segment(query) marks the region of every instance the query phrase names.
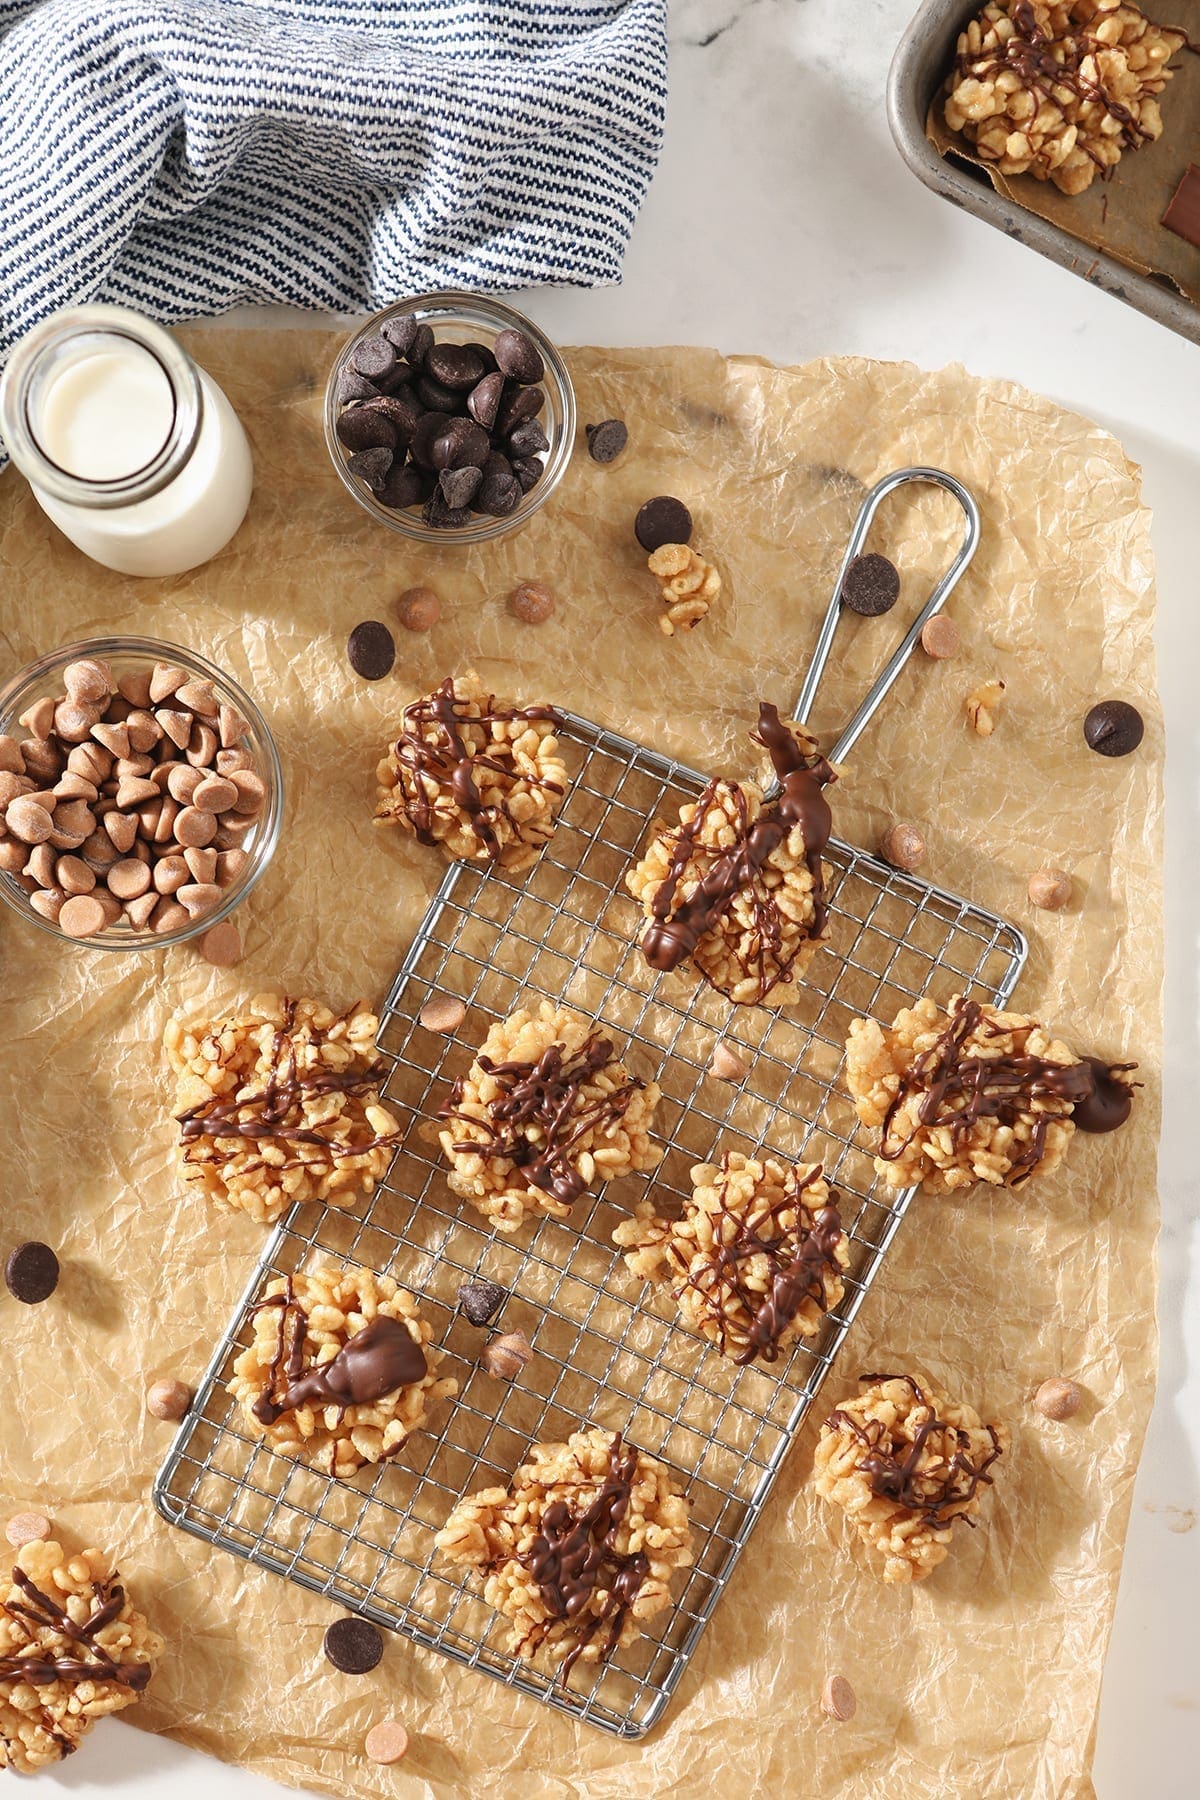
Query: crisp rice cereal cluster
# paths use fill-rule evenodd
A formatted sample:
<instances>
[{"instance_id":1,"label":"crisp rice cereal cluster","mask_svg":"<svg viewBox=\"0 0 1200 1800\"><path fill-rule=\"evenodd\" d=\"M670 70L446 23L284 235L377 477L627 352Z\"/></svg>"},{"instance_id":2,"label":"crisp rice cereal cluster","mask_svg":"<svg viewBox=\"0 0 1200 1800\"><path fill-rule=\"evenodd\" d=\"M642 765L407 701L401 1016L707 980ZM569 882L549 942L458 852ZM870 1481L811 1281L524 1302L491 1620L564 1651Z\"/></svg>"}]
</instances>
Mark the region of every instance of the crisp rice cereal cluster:
<instances>
[{"instance_id":1,"label":"crisp rice cereal cluster","mask_svg":"<svg viewBox=\"0 0 1200 1800\"><path fill-rule=\"evenodd\" d=\"M517 1230L529 1215L569 1216L572 1201L587 1187L656 1167L663 1153L650 1142L649 1133L661 1092L656 1082L644 1083L627 1073L602 1027L543 1000L535 1011L523 1006L491 1027L466 1076L453 1088L437 1135L451 1170L447 1180L453 1192L468 1200L503 1233Z\"/></svg>"},{"instance_id":2,"label":"crisp rice cereal cluster","mask_svg":"<svg viewBox=\"0 0 1200 1800\"><path fill-rule=\"evenodd\" d=\"M1187 41L1184 31L1152 23L1135 5L1113 0L991 0L958 37L956 64L948 80L944 109L947 127L962 134L984 159L1006 175L1030 174L1072 196L1085 191L1097 175L1113 169L1124 150L1158 138L1164 128L1157 99L1171 77L1168 61Z\"/></svg>"},{"instance_id":3,"label":"crisp rice cereal cluster","mask_svg":"<svg viewBox=\"0 0 1200 1800\"><path fill-rule=\"evenodd\" d=\"M69 1556L58 1542L51 1539L22 1545L0 1602L0 1768L30 1774L71 1754L98 1718L134 1705L149 1678L152 1664L163 1652L163 1642L129 1601L101 1553L91 1548ZM36 1682L23 1679L13 1665L25 1660L42 1665L64 1663L67 1671ZM95 1665L96 1674L77 1679L78 1664ZM113 1615L97 1628L88 1624L110 1608ZM22 1586L18 1574L33 1587Z\"/></svg>"},{"instance_id":4,"label":"crisp rice cereal cluster","mask_svg":"<svg viewBox=\"0 0 1200 1800\"><path fill-rule=\"evenodd\" d=\"M759 1161L731 1151L717 1164L701 1164L692 1169L693 1194L678 1221L657 1217L649 1200L640 1202L635 1217L621 1223L612 1235L631 1271L649 1282L669 1285L684 1322L736 1362L774 1361L799 1338L817 1334L824 1314L839 1302L844 1290L841 1275L850 1262L835 1195L824 1181L820 1165L784 1166L772 1158Z\"/></svg>"},{"instance_id":5,"label":"crisp rice cereal cluster","mask_svg":"<svg viewBox=\"0 0 1200 1800\"><path fill-rule=\"evenodd\" d=\"M361 1002L342 1015L315 1001L261 993L233 1018L189 1023L177 1015L167 1025L164 1041L170 1064L178 1079L175 1114L181 1125L180 1168L184 1179L221 1205L245 1212L258 1223L273 1222L294 1202L316 1200L347 1209L358 1194L370 1195L386 1170L401 1133L397 1121L380 1102L379 1085L386 1071L375 1050L378 1019Z\"/></svg>"},{"instance_id":6,"label":"crisp rice cereal cluster","mask_svg":"<svg viewBox=\"0 0 1200 1800\"><path fill-rule=\"evenodd\" d=\"M784 836L749 883L739 888L699 939L690 960L702 978L736 1004L756 1004L773 997L774 1004L785 1004L793 997L791 985L806 970L820 944L828 940L827 923L818 921L818 891L807 861L803 829L798 823ZM667 918L672 919L717 858L743 844L755 821L769 807L758 784L716 780L709 783L697 802L682 805L676 826L659 819L641 860L626 874L626 888L641 905L647 921L655 919L654 901L670 874L673 855L684 831L694 833L690 853L678 879ZM799 725L789 721L787 729L806 757L819 757L816 740Z\"/></svg>"},{"instance_id":7,"label":"crisp rice cereal cluster","mask_svg":"<svg viewBox=\"0 0 1200 1800\"><path fill-rule=\"evenodd\" d=\"M674 1491L666 1467L601 1428L578 1431L565 1443L535 1444L529 1462L517 1469L509 1489L497 1487L467 1495L456 1504L435 1542L447 1561L481 1574L485 1600L512 1621L506 1648L515 1655L560 1671L565 1682L576 1661L599 1663L633 1640L648 1621L671 1604L671 1574L692 1562L687 1500ZM590 1574L570 1577L585 1561L593 1565Z\"/></svg>"},{"instance_id":8,"label":"crisp rice cereal cluster","mask_svg":"<svg viewBox=\"0 0 1200 1800\"><path fill-rule=\"evenodd\" d=\"M840 1405L823 1423L814 1454L814 1481L818 1493L843 1509L872 1555L872 1568L886 1584L923 1580L948 1554L951 1527L957 1518L973 1524L982 1507L982 1491L992 1482L988 1469L1009 1446L1008 1432L1000 1425L985 1425L970 1406L954 1402L930 1384L920 1387L910 1376L865 1375L865 1391Z\"/></svg>"},{"instance_id":9,"label":"crisp rice cereal cluster","mask_svg":"<svg viewBox=\"0 0 1200 1800\"><path fill-rule=\"evenodd\" d=\"M876 1172L895 1189L919 1183L929 1192L944 1193L982 1181L995 1185L1013 1185L1035 1171L1046 1174L1058 1166L1074 1131L1071 1100L1052 1093L1023 1094L1010 1122L984 1113L965 1127L954 1119L969 1109L969 1093L933 1093L946 1062L938 1053L965 997L957 995L945 1013L928 997L899 1012L889 1029L868 1018L853 1021L847 1045L846 1080L860 1121L873 1133ZM986 1080L978 1064L1013 1058L1038 1058L1054 1066L1071 1067L1081 1060L1034 1019L980 1004L977 1024L961 1038L956 1061ZM924 1124L920 1111L937 1099L936 1121Z\"/></svg>"},{"instance_id":10,"label":"crisp rice cereal cluster","mask_svg":"<svg viewBox=\"0 0 1200 1800\"><path fill-rule=\"evenodd\" d=\"M530 867L553 832L556 814L566 792L567 774L555 733L560 719L549 707L520 708L496 701L474 672L467 672L405 708L400 734L377 769L376 825L398 826L428 845L438 845L449 858L479 863L496 863L513 873Z\"/></svg>"},{"instance_id":11,"label":"crisp rice cereal cluster","mask_svg":"<svg viewBox=\"0 0 1200 1800\"><path fill-rule=\"evenodd\" d=\"M647 565L658 582L664 610L659 619L660 630L667 636L675 635L676 631L694 629L706 615L721 591L722 581L718 570L687 545L667 544L661 546L650 555Z\"/></svg>"},{"instance_id":12,"label":"crisp rice cereal cluster","mask_svg":"<svg viewBox=\"0 0 1200 1800\"><path fill-rule=\"evenodd\" d=\"M376 1276L362 1268L317 1264L305 1274L274 1278L266 1287L253 1318L253 1342L238 1357L227 1389L239 1402L247 1429L264 1438L272 1449L341 1479L393 1457L411 1434L423 1426L431 1403L458 1392L457 1380L437 1376L443 1353L429 1346L433 1327L421 1315L415 1298L387 1276ZM366 1404L332 1405L310 1400L286 1408L268 1424L253 1411L264 1394L278 1402L286 1393L288 1353L300 1335L302 1353L300 1374L329 1365L354 1337L381 1317L397 1321L424 1356L425 1373L419 1380L395 1389Z\"/></svg>"}]
</instances>

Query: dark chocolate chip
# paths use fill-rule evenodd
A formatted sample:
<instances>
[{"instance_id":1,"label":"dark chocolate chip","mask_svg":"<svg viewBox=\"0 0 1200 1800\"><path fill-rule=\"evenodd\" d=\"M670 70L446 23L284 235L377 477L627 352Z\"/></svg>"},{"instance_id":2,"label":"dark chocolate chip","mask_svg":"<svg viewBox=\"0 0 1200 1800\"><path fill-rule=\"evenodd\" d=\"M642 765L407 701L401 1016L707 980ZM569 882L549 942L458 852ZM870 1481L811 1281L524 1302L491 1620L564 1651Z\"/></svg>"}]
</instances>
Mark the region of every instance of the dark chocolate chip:
<instances>
[{"instance_id":1,"label":"dark chocolate chip","mask_svg":"<svg viewBox=\"0 0 1200 1800\"><path fill-rule=\"evenodd\" d=\"M385 677L393 667L395 656L395 643L391 632L385 624L374 620L361 622L350 633L346 652L352 668L362 679L375 682Z\"/></svg>"},{"instance_id":2,"label":"dark chocolate chip","mask_svg":"<svg viewBox=\"0 0 1200 1800\"><path fill-rule=\"evenodd\" d=\"M381 394L390 395L402 392L411 394L411 384L414 372L403 362L398 362L391 375L380 379L377 386Z\"/></svg>"},{"instance_id":3,"label":"dark chocolate chip","mask_svg":"<svg viewBox=\"0 0 1200 1800\"><path fill-rule=\"evenodd\" d=\"M394 451L380 447L353 452L347 459L347 465L351 473L363 481L374 491L379 491L385 483L395 460Z\"/></svg>"},{"instance_id":4,"label":"dark chocolate chip","mask_svg":"<svg viewBox=\"0 0 1200 1800\"><path fill-rule=\"evenodd\" d=\"M420 324L413 314L404 314L387 321L381 328L382 334L393 346L398 356L406 358L413 344Z\"/></svg>"},{"instance_id":5,"label":"dark chocolate chip","mask_svg":"<svg viewBox=\"0 0 1200 1800\"><path fill-rule=\"evenodd\" d=\"M498 366L494 355L490 347L476 341L472 341L466 346L478 355L484 366L485 373L491 373L497 371Z\"/></svg>"},{"instance_id":6,"label":"dark chocolate chip","mask_svg":"<svg viewBox=\"0 0 1200 1800\"><path fill-rule=\"evenodd\" d=\"M1107 757L1121 757L1137 749L1142 741L1145 727L1143 718L1139 711L1129 703L1118 700L1105 700L1093 706L1086 715L1083 728L1086 742L1091 749Z\"/></svg>"},{"instance_id":7,"label":"dark chocolate chip","mask_svg":"<svg viewBox=\"0 0 1200 1800\"><path fill-rule=\"evenodd\" d=\"M400 466L394 464L387 480L378 491L377 497L383 505L393 509L403 509L420 504L428 497L432 476L411 464Z\"/></svg>"},{"instance_id":8,"label":"dark chocolate chip","mask_svg":"<svg viewBox=\"0 0 1200 1800\"><path fill-rule=\"evenodd\" d=\"M477 495L475 504L478 511L493 516L505 516L514 510L522 498L522 489L515 475L498 473L491 475L486 475Z\"/></svg>"},{"instance_id":9,"label":"dark chocolate chip","mask_svg":"<svg viewBox=\"0 0 1200 1800\"><path fill-rule=\"evenodd\" d=\"M465 396L446 387L429 375L423 373L417 377L413 388L420 402L429 409L445 414L454 414L463 410L465 406Z\"/></svg>"},{"instance_id":10,"label":"dark chocolate chip","mask_svg":"<svg viewBox=\"0 0 1200 1800\"><path fill-rule=\"evenodd\" d=\"M407 447L424 414L420 406L411 394L411 390L405 387L402 392L367 402L360 410L375 413L389 421L394 426L396 446Z\"/></svg>"},{"instance_id":11,"label":"dark chocolate chip","mask_svg":"<svg viewBox=\"0 0 1200 1800\"><path fill-rule=\"evenodd\" d=\"M638 542L647 553L652 553L665 544L688 544L692 533L693 523L690 511L682 501L670 496L657 496L646 502L638 512L633 528Z\"/></svg>"},{"instance_id":12,"label":"dark chocolate chip","mask_svg":"<svg viewBox=\"0 0 1200 1800\"><path fill-rule=\"evenodd\" d=\"M877 553L869 553L854 558L847 568L842 584L840 597L843 604L862 616L879 616L890 610L899 597L900 587L899 573L889 559Z\"/></svg>"},{"instance_id":13,"label":"dark chocolate chip","mask_svg":"<svg viewBox=\"0 0 1200 1800\"><path fill-rule=\"evenodd\" d=\"M498 1284L482 1277L462 1283L458 1291L458 1307L471 1324L480 1327L485 1327L494 1319L508 1297L507 1290Z\"/></svg>"},{"instance_id":14,"label":"dark chocolate chip","mask_svg":"<svg viewBox=\"0 0 1200 1800\"><path fill-rule=\"evenodd\" d=\"M543 465L538 457L523 457L514 459L512 467L523 493L528 493L536 484L543 474Z\"/></svg>"},{"instance_id":15,"label":"dark chocolate chip","mask_svg":"<svg viewBox=\"0 0 1200 1800\"><path fill-rule=\"evenodd\" d=\"M439 479L442 495L448 509L469 508L483 480L482 470L477 466L469 465L449 467L442 469Z\"/></svg>"},{"instance_id":16,"label":"dark chocolate chip","mask_svg":"<svg viewBox=\"0 0 1200 1800\"><path fill-rule=\"evenodd\" d=\"M31 1305L43 1302L51 1296L58 1284L60 1272L59 1261L54 1251L46 1244L36 1241L27 1241L16 1247L8 1256L5 1267L5 1280L10 1293L20 1302Z\"/></svg>"},{"instance_id":17,"label":"dark chocolate chip","mask_svg":"<svg viewBox=\"0 0 1200 1800\"><path fill-rule=\"evenodd\" d=\"M351 358L351 366L361 375L375 382L390 375L396 366L397 357L394 346L383 335L375 335L366 339L355 348Z\"/></svg>"},{"instance_id":18,"label":"dark chocolate chip","mask_svg":"<svg viewBox=\"0 0 1200 1800\"><path fill-rule=\"evenodd\" d=\"M329 1626L324 1636L323 1645L325 1655L330 1663L339 1671L352 1674L362 1674L373 1670L382 1659L384 1648L383 1639L378 1629L367 1620L351 1616L338 1619Z\"/></svg>"},{"instance_id":19,"label":"dark chocolate chip","mask_svg":"<svg viewBox=\"0 0 1200 1800\"><path fill-rule=\"evenodd\" d=\"M349 451L363 451L378 447L395 448L397 434L394 424L373 406L359 405L338 415L335 428L339 440Z\"/></svg>"},{"instance_id":20,"label":"dark chocolate chip","mask_svg":"<svg viewBox=\"0 0 1200 1800\"><path fill-rule=\"evenodd\" d=\"M444 388L461 393L469 391L482 379L486 371L481 359L468 346L452 343L434 344L426 357L424 367L425 374L440 383Z\"/></svg>"},{"instance_id":21,"label":"dark chocolate chip","mask_svg":"<svg viewBox=\"0 0 1200 1800\"><path fill-rule=\"evenodd\" d=\"M452 451L449 466L457 468L471 466L482 469L489 457L491 446L488 434L475 422L463 419L455 419L448 434L452 439Z\"/></svg>"},{"instance_id":22,"label":"dark chocolate chip","mask_svg":"<svg viewBox=\"0 0 1200 1800\"><path fill-rule=\"evenodd\" d=\"M492 451L483 464L485 477L512 476L513 468L510 459L500 451Z\"/></svg>"},{"instance_id":23,"label":"dark chocolate chip","mask_svg":"<svg viewBox=\"0 0 1200 1800\"><path fill-rule=\"evenodd\" d=\"M537 415L545 404L545 391L539 387L520 387L509 384L500 405L496 421L496 430L504 437L518 424Z\"/></svg>"},{"instance_id":24,"label":"dark chocolate chip","mask_svg":"<svg viewBox=\"0 0 1200 1800\"><path fill-rule=\"evenodd\" d=\"M596 424L585 425L589 456L599 464L610 464L626 447L628 436L627 427L623 421L616 419L609 419Z\"/></svg>"},{"instance_id":25,"label":"dark chocolate chip","mask_svg":"<svg viewBox=\"0 0 1200 1800\"><path fill-rule=\"evenodd\" d=\"M493 351L498 367L507 375L525 385L540 382L544 374L543 359L532 341L524 332L513 329L505 329L498 334L493 345Z\"/></svg>"},{"instance_id":26,"label":"dark chocolate chip","mask_svg":"<svg viewBox=\"0 0 1200 1800\"><path fill-rule=\"evenodd\" d=\"M341 372L338 379L336 391L336 398L339 405L345 406L356 400L374 398L378 391L376 385L347 366Z\"/></svg>"},{"instance_id":27,"label":"dark chocolate chip","mask_svg":"<svg viewBox=\"0 0 1200 1800\"><path fill-rule=\"evenodd\" d=\"M467 399L467 409L470 416L485 430L490 430L495 424L504 388L504 377L498 370L486 375L472 390Z\"/></svg>"},{"instance_id":28,"label":"dark chocolate chip","mask_svg":"<svg viewBox=\"0 0 1200 1800\"><path fill-rule=\"evenodd\" d=\"M418 327L405 357L412 368L419 369L423 364L425 358L435 342L433 330L428 324L422 322Z\"/></svg>"},{"instance_id":29,"label":"dark chocolate chip","mask_svg":"<svg viewBox=\"0 0 1200 1800\"><path fill-rule=\"evenodd\" d=\"M440 488L434 491L426 502L421 515L424 523L435 529L457 529L470 524L472 517L472 513L470 507L452 508L447 505Z\"/></svg>"},{"instance_id":30,"label":"dark chocolate chip","mask_svg":"<svg viewBox=\"0 0 1200 1800\"><path fill-rule=\"evenodd\" d=\"M549 441L539 421L535 419L530 419L521 423L508 434L508 451L513 456L527 456L547 451L549 447Z\"/></svg>"},{"instance_id":31,"label":"dark chocolate chip","mask_svg":"<svg viewBox=\"0 0 1200 1800\"><path fill-rule=\"evenodd\" d=\"M429 412L421 419L414 433L410 447L411 458L422 468L433 470L433 447L445 431L447 422L445 415L435 412Z\"/></svg>"}]
</instances>

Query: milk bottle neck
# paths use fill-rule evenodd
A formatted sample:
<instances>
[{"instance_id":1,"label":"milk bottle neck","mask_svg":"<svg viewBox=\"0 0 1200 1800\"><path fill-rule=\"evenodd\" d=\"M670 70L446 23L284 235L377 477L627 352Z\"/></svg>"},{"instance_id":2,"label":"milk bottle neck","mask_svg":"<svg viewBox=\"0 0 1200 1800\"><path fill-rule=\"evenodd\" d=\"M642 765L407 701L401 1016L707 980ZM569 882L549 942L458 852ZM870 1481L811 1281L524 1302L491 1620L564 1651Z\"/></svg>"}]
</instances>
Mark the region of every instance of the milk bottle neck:
<instances>
[{"instance_id":1,"label":"milk bottle neck","mask_svg":"<svg viewBox=\"0 0 1200 1800\"><path fill-rule=\"evenodd\" d=\"M196 365L169 332L128 308L95 304L59 312L32 329L15 347L0 382L0 435L19 469L39 493L75 507L103 510L136 505L168 487L189 463L199 438L204 414L204 394Z\"/></svg>"}]
</instances>

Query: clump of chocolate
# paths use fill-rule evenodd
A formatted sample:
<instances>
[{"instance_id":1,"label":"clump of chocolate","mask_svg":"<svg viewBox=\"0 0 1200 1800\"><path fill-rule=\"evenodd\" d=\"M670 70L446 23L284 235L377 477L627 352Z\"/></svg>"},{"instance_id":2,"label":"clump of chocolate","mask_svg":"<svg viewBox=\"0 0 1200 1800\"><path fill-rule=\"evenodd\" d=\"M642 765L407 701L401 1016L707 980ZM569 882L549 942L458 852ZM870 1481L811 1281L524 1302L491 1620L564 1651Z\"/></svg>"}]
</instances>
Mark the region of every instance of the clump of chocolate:
<instances>
[{"instance_id":1,"label":"clump of chocolate","mask_svg":"<svg viewBox=\"0 0 1200 1800\"><path fill-rule=\"evenodd\" d=\"M546 407L543 359L532 339L522 330L501 330L492 346L440 339L430 327L405 314L386 322L379 333L360 341L340 379L337 393L340 409L335 428L348 470L390 511L420 511L423 522L436 530L461 528L477 517L507 517L542 478L549 439L539 417Z\"/></svg>"}]
</instances>

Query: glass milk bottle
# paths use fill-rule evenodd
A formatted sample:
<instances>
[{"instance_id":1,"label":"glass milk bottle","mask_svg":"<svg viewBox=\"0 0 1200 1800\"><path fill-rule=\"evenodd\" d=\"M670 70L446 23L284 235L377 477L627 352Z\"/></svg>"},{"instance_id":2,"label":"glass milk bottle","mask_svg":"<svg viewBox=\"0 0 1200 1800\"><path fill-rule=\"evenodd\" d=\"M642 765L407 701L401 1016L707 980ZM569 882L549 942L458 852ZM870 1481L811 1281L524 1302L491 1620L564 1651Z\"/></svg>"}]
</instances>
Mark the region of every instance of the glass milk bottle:
<instances>
[{"instance_id":1,"label":"glass milk bottle","mask_svg":"<svg viewBox=\"0 0 1200 1800\"><path fill-rule=\"evenodd\" d=\"M44 512L84 554L120 573L162 577L186 571L212 558L238 530L248 508L253 478L251 454L244 430L222 391L166 330L127 308L91 304L56 314L31 330L13 350L0 384L0 435Z\"/></svg>"}]
</instances>

